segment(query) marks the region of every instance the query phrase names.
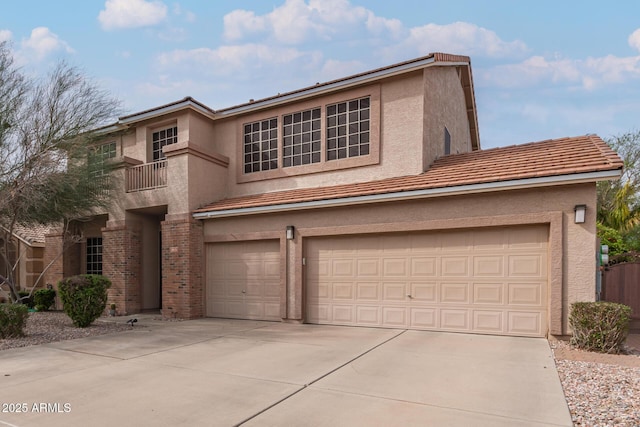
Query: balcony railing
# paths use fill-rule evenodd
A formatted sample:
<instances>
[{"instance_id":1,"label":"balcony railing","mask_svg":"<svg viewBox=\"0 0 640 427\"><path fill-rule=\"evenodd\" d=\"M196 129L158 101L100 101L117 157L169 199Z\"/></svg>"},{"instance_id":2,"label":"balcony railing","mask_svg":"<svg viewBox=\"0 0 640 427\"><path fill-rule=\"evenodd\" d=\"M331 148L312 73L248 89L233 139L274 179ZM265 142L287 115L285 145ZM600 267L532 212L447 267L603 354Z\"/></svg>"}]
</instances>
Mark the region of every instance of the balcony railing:
<instances>
[{"instance_id":1,"label":"balcony railing","mask_svg":"<svg viewBox=\"0 0 640 427\"><path fill-rule=\"evenodd\" d=\"M134 192L159 188L167 186L167 160L161 160L154 162L135 166L127 168L126 173L126 192Z\"/></svg>"}]
</instances>

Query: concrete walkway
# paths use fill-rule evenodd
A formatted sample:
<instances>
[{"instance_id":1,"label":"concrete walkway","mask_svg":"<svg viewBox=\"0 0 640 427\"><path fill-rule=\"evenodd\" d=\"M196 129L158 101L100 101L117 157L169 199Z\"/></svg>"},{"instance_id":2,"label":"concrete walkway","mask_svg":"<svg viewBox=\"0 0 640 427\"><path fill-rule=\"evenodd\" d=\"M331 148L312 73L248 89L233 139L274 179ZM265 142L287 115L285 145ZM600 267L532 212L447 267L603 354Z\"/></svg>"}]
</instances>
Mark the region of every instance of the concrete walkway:
<instances>
[{"instance_id":1,"label":"concrete walkway","mask_svg":"<svg viewBox=\"0 0 640 427\"><path fill-rule=\"evenodd\" d=\"M0 426L324 426L573 426L547 340L414 331L209 319L180 322L164 322L140 315L138 325L126 332L0 352Z\"/></svg>"}]
</instances>

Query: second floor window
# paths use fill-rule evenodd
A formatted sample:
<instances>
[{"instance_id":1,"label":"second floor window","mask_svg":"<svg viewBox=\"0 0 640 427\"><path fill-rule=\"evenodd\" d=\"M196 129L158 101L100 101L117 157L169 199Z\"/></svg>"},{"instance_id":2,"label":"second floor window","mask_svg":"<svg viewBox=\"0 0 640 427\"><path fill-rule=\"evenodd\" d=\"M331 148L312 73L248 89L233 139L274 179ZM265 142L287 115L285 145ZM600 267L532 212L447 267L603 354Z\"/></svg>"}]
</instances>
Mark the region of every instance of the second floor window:
<instances>
[{"instance_id":1,"label":"second floor window","mask_svg":"<svg viewBox=\"0 0 640 427\"><path fill-rule=\"evenodd\" d=\"M92 177L101 177L107 173L107 169L105 163L108 160L116 157L116 141L102 144L90 150L89 158L91 163L91 168L90 173Z\"/></svg>"},{"instance_id":2,"label":"second floor window","mask_svg":"<svg viewBox=\"0 0 640 427\"><path fill-rule=\"evenodd\" d=\"M359 99L353 100L330 105L327 106L327 130L327 160L333 160L359 156L369 154L370 144L370 98L366 97Z\"/></svg>"},{"instance_id":3,"label":"second floor window","mask_svg":"<svg viewBox=\"0 0 640 427\"><path fill-rule=\"evenodd\" d=\"M320 162L321 158L321 108L312 109L283 116L283 167L295 166Z\"/></svg>"},{"instance_id":4,"label":"second floor window","mask_svg":"<svg viewBox=\"0 0 640 427\"><path fill-rule=\"evenodd\" d=\"M243 148L244 156L244 172L249 173L277 169L278 165L278 118L272 118L244 125L244 144Z\"/></svg>"},{"instance_id":5,"label":"second floor window","mask_svg":"<svg viewBox=\"0 0 640 427\"><path fill-rule=\"evenodd\" d=\"M164 129L153 132L152 137L152 157L154 162L160 160L164 160L166 157L162 149L166 146L177 142L177 126Z\"/></svg>"}]
</instances>

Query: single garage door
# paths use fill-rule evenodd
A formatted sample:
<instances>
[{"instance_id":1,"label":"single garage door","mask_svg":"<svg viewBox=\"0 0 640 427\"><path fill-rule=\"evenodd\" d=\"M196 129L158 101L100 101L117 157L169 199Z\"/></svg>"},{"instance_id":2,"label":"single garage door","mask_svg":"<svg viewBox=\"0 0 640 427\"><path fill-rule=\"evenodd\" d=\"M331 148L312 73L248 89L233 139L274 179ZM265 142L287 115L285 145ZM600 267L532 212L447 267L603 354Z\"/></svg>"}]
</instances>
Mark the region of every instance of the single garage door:
<instances>
[{"instance_id":1,"label":"single garage door","mask_svg":"<svg viewBox=\"0 0 640 427\"><path fill-rule=\"evenodd\" d=\"M206 249L206 315L210 317L217 317L260 320L280 320L280 264L279 241L256 241L207 244Z\"/></svg>"},{"instance_id":2,"label":"single garage door","mask_svg":"<svg viewBox=\"0 0 640 427\"><path fill-rule=\"evenodd\" d=\"M548 229L545 225L453 231L366 235L309 239L306 248L306 321L310 323L387 327L525 336L545 336L547 329L547 253Z\"/></svg>"}]
</instances>

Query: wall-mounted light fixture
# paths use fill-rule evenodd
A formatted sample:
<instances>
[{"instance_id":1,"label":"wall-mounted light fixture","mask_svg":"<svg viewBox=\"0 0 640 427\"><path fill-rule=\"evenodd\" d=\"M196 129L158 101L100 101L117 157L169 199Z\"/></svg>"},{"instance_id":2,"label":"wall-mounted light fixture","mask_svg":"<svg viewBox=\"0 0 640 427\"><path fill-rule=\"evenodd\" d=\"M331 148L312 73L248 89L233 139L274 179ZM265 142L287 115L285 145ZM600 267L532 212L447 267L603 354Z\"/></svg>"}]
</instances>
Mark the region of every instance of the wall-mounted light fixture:
<instances>
[{"instance_id":1,"label":"wall-mounted light fixture","mask_svg":"<svg viewBox=\"0 0 640 427\"><path fill-rule=\"evenodd\" d=\"M293 240L294 238L294 226L287 226L286 229L286 239L289 240Z\"/></svg>"},{"instance_id":2,"label":"wall-mounted light fixture","mask_svg":"<svg viewBox=\"0 0 640 427\"><path fill-rule=\"evenodd\" d=\"M586 205L582 204L583 205L577 205L574 207L575 217L575 223L584 223L585 221L586 209Z\"/></svg>"}]
</instances>

